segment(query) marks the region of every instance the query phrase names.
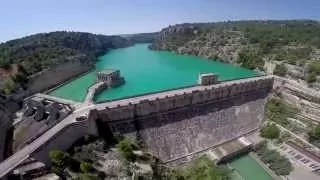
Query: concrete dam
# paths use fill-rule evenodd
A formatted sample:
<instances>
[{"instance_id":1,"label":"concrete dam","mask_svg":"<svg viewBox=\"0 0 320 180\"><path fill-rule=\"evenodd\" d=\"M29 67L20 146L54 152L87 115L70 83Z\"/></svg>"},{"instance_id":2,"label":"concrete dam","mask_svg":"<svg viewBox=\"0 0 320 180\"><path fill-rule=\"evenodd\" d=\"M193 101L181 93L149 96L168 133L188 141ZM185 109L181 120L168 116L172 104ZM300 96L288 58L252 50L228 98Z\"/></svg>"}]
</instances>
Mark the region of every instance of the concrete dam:
<instances>
[{"instance_id":1,"label":"concrete dam","mask_svg":"<svg viewBox=\"0 0 320 180\"><path fill-rule=\"evenodd\" d=\"M254 132L262 125L264 118L264 107L267 97L273 86L273 76L261 76L257 77L235 80L218 82L211 85L198 85L171 90L146 94L94 104L85 104L77 105L72 113L32 141L27 143L26 145L4 161L0 163L0 178L13 170L22 166L24 162L31 159L40 161L46 164L50 164L48 156L49 151L53 149L67 150L76 140L85 135L90 134L103 136L110 139L119 134L142 141L148 151L157 156L165 163L177 162L193 155Z\"/></svg>"},{"instance_id":2,"label":"concrete dam","mask_svg":"<svg viewBox=\"0 0 320 180\"><path fill-rule=\"evenodd\" d=\"M199 152L257 130L262 123L264 118L264 107L266 99L273 85L273 78L268 76L221 82L217 84L208 86L198 86L182 89L172 91L162 92L162 96L156 96L152 98L134 101L133 102L128 99L127 103L119 104L114 107L105 106L105 108L101 109L101 104L99 109L95 110L95 114L94 119L89 117L90 121L95 120L98 124L98 132L104 133L108 136L123 134L135 138L137 137L144 142L148 150L165 162L174 161L182 158L194 153Z\"/></svg>"}]
</instances>

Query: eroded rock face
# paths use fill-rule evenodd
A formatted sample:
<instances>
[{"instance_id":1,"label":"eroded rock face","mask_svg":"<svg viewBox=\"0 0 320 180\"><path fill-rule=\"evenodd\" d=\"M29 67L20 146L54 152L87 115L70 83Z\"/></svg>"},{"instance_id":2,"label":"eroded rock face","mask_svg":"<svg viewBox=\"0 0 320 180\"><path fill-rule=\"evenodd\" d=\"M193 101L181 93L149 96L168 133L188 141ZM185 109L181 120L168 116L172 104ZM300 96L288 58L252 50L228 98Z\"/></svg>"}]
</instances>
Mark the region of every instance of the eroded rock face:
<instances>
[{"instance_id":1,"label":"eroded rock face","mask_svg":"<svg viewBox=\"0 0 320 180\"><path fill-rule=\"evenodd\" d=\"M310 88L302 83L295 82L295 81L283 78L277 77L275 77L274 86L273 88L276 95L280 96L285 102L290 104L298 108L299 111L297 115L297 118L303 120L318 122L320 122L320 93L314 89Z\"/></svg>"},{"instance_id":2,"label":"eroded rock face","mask_svg":"<svg viewBox=\"0 0 320 180\"><path fill-rule=\"evenodd\" d=\"M154 50L165 50L172 51L176 53L200 56L209 59L213 59L229 63L237 64L239 59L238 55L241 50L255 53L264 60L265 66L264 71L273 74L275 68L275 64L280 64L284 63L287 70L285 77L306 82L310 73L308 69L308 64L319 60L320 56L320 51L318 46L305 41L299 41L298 37L289 38L284 42L279 34L269 38L269 34L276 34L286 23L289 29L285 36L292 36L296 30L289 25L297 22L293 21L283 21L282 23L277 21L253 21L249 22L243 21L236 22L231 22L179 24L162 29L155 39L154 43L149 47ZM309 81L309 86L318 90L320 89L320 77L318 76L314 82ZM301 22L300 26L302 32L307 33L308 30L304 28L307 23ZM315 23L315 29L317 29L318 23Z\"/></svg>"},{"instance_id":3,"label":"eroded rock face","mask_svg":"<svg viewBox=\"0 0 320 180\"><path fill-rule=\"evenodd\" d=\"M218 32L210 31L204 31L201 24L182 24L180 25L171 26L164 29L159 33L154 42L150 47L151 49L156 50L165 50L174 51L180 54L186 54L195 55L210 59L217 59L221 60L225 62L229 62L236 63L237 55L243 45L241 43L246 41L246 40L241 32L228 30L222 30Z\"/></svg>"}]
</instances>

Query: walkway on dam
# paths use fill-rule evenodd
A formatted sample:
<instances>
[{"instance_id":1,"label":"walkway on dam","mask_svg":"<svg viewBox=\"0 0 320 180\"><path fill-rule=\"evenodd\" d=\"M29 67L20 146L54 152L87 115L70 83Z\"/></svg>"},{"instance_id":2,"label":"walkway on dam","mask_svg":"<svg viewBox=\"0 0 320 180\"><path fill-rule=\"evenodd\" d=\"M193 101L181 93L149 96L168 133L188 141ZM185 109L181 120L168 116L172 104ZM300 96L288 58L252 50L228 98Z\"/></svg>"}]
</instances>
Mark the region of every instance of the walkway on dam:
<instances>
[{"instance_id":1,"label":"walkway on dam","mask_svg":"<svg viewBox=\"0 0 320 180\"><path fill-rule=\"evenodd\" d=\"M101 87L105 85L105 82L99 82L97 83L96 83L90 87L88 88L87 93L87 94L83 103L82 102L82 106L87 106L93 104L93 100L94 96L99 88L103 88Z\"/></svg>"},{"instance_id":2,"label":"walkway on dam","mask_svg":"<svg viewBox=\"0 0 320 180\"><path fill-rule=\"evenodd\" d=\"M221 83L208 86L196 86L173 90L138 96L130 98L112 101L99 104L93 104L86 106L79 106L75 111L60 122L29 144L2 162L0 164L0 178L4 176L13 170L21 163L25 160L34 152L52 138L56 134L70 124L74 123L76 118L80 116L87 116L90 110L96 109L98 110L102 110L109 106L109 108L126 105L130 103L135 104L141 101L146 100L152 100L173 96L180 94L181 95L185 93L190 93L193 91L199 91L216 87L220 87L228 85L237 84L263 79L268 79L273 77L271 76L262 76L260 77L256 77L244 79L237 80L227 81ZM44 97L50 97L51 99L56 98L51 96L45 95Z\"/></svg>"},{"instance_id":3,"label":"walkway on dam","mask_svg":"<svg viewBox=\"0 0 320 180\"><path fill-rule=\"evenodd\" d=\"M203 91L207 89L210 89L214 87L218 88L221 87L234 84L241 84L247 82L263 79L273 78L273 76L262 76L260 77L256 77L243 79L235 80L225 81L221 83L205 86L199 86L201 85L196 86L173 90L165 91L151 94L138 96L135 97L118 100L102 103L92 105L94 106L90 106L87 108L93 109L102 110L106 108L107 107L111 108L116 107L119 105L122 106L130 104L128 103L135 104L136 104L144 100L153 100L160 99L168 97L172 97L176 95L182 95L185 93L191 93L194 91Z\"/></svg>"}]
</instances>

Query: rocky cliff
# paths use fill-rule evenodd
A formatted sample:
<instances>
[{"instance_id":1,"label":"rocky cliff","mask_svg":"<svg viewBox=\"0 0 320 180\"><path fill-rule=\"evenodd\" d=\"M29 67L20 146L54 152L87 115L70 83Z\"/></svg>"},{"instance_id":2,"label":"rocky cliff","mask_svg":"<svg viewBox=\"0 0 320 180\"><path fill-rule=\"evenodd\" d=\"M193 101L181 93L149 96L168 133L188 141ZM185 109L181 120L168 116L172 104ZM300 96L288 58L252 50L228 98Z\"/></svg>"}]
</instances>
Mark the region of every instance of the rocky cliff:
<instances>
[{"instance_id":1,"label":"rocky cliff","mask_svg":"<svg viewBox=\"0 0 320 180\"><path fill-rule=\"evenodd\" d=\"M243 46L240 42L245 42L246 40L241 32L237 31L222 30L220 31L209 31L204 28L205 24L181 24L179 25L171 26L162 30L157 36L154 42L150 47L151 49L156 50L166 50L173 51L180 54L188 54L201 56L210 59L218 59L227 62L236 63L237 55L239 51Z\"/></svg>"},{"instance_id":2,"label":"rocky cliff","mask_svg":"<svg viewBox=\"0 0 320 180\"><path fill-rule=\"evenodd\" d=\"M320 38L320 24L318 21L306 20L284 20L282 21L233 21L213 23L197 23L191 24L189 23L170 26L161 30L150 48L154 50L166 50L173 51L180 54L188 54L200 56L210 59L214 59L226 62L239 64L247 68L254 69L258 68L264 71L297 80L299 79L304 81L314 88L319 88L320 70Z\"/></svg>"}]
</instances>

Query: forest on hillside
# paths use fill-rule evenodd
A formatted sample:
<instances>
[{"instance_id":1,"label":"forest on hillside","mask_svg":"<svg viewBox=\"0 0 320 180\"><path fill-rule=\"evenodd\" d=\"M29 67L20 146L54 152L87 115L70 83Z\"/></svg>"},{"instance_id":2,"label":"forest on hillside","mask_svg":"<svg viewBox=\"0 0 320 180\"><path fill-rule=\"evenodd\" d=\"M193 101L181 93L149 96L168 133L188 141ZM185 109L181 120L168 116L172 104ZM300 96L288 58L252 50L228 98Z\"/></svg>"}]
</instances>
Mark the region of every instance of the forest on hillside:
<instances>
[{"instance_id":1,"label":"forest on hillside","mask_svg":"<svg viewBox=\"0 0 320 180\"><path fill-rule=\"evenodd\" d=\"M13 40L0 44L0 67L5 69L10 67L11 64L18 64L24 67L28 74L32 74L38 72L47 67L54 64L58 64L60 60L65 60L66 57L83 55L87 57L88 62L92 61L94 56L104 52L111 48L123 47L128 45L128 41L125 39L118 36L108 36L91 34L89 33L60 31L60 32L43 33L29 36L19 39Z\"/></svg>"},{"instance_id":2,"label":"forest on hillside","mask_svg":"<svg viewBox=\"0 0 320 180\"><path fill-rule=\"evenodd\" d=\"M201 56L210 59L220 60L226 62L239 64L247 68L265 70L265 62L278 61L274 71L277 75L284 76L291 73L311 83L316 81L316 77L320 75L320 25L319 21L307 20L253 20L251 21L231 21L212 23L188 23L175 25L165 28L160 32L155 41L149 48L156 50L172 50L178 53L185 54L189 54ZM304 72L299 72L295 69L291 70L287 68L292 66L301 67Z\"/></svg>"}]
</instances>

